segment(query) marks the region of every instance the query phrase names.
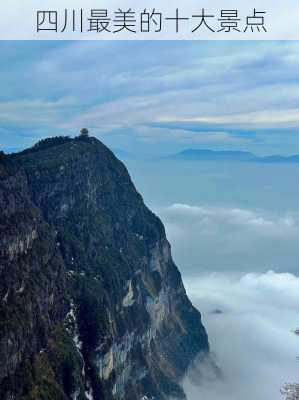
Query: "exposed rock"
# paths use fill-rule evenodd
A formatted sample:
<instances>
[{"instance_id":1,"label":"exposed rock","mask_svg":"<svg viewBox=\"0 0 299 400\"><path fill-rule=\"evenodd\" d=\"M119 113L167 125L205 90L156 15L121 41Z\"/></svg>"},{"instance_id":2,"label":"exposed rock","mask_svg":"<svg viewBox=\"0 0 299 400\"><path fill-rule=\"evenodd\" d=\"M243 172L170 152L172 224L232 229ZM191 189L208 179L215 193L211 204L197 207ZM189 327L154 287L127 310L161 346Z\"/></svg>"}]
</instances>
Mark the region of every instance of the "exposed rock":
<instances>
[{"instance_id":1,"label":"exposed rock","mask_svg":"<svg viewBox=\"0 0 299 400\"><path fill-rule=\"evenodd\" d=\"M25 392L29 393L33 387L33 382L29 376L33 371L36 357L42 358L43 350L47 345L49 339L53 332L64 319L68 308L64 262L56 245L54 233L43 219L40 212L31 200L26 176L23 170L14 166L4 156L0 160L0 399L19 399Z\"/></svg>"},{"instance_id":2,"label":"exposed rock","mask_svg":"<svg viewBox=\"0 0 299 400\"><path fill-rule=\"evenodd\" d=\"M125 400L185 398L179 383L190 364L200 352L208 352L209 348L207 337L200 315L187 298L180 274L172 260L170 248L162 223L144 204L142 198L135 189L124 165L100 142L93 138L84 137L75 139L48 139L31 149L10 157L14 165L13 172L7 172L7 158L0 171L1 245L1 271L0 296L5 323L12 315L17 314L16 329L1 330L0 355L0 384L6 400L11 392L15 399L112 399ZM30 327L23 333L17 306L11 311L13 297L28 296L31 301L21 302ZM17 371L23 371L26 358L30 360L31 379L16 376ZM19 390L11 389L7 390L3 383L8 376L11 382L21 382ZM36 372L38 362L44 366L42 376ZM34 397L34 384L40 394ZM40 324L43 328L41 335L38 328ZM30 381L29 388L23 383Z\"/></svg>"}]
</instances>

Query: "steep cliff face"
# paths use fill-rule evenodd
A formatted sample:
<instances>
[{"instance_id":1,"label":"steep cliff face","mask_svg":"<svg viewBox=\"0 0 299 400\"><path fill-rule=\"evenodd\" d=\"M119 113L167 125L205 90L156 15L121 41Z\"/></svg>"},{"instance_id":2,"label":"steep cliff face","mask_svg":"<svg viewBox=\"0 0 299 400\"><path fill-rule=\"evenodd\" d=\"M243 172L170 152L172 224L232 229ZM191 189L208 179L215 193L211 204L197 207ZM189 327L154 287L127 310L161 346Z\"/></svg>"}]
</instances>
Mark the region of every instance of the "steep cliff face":
<instances>
[{"instance_id":1,"label":"steep cliff face","mask_svg":"<svg viewBox=\"0 0 299 400\"><path fill-rule=\"evenodd\" d=\"M98 140L91 138L50 141L11 158L22 176L21 181L29 184L30 200L27 186L25 197L38 216L30 228L11 233L11 237L4 234L11 257L22 248L30 248L33 254L32 242L40 240L48 245L47 251L35 250L40 259L35 266L45 273L45 253L51 252L56 261L53 266L49 266L49 283L54 289L47 288L36 297L41 297L45 303L40 306L37 314L49 321L46 326L43 340L49 344L36 343L31 349L33 355L44 345L47 358L44 365L53 372L52 385L56 385L67 398L80 399L107 399L140 400L145 396L150 399L185 398L178 382L198 352L208 352L208 340L198 311L194 309L187 297L178 271L171 257L170 247L161 222L144 204L142 199L135 189L123 164ZM73 355L67 370L67 379L61 375L66 354ZM20 335L20 342L24 347L28 342L28 337ZM5 297L9 284L3 287L1 283L1 297ZM10 365L12 361L8 354L6 369L13 375ZM39 278L36 290L42 290L42 283ZM17 291L23 282L14 283ZM54 335L59 326L60 337ZM65 356L57 360L57 352ZM36 397L52 399L56 397ZM36 300L33 292L30 297ZM16 260L15 265L22 268ZM66 301L70 306L65 309ZM55 312L50 307L57 308Z\"/></svg>"},{"instance_id":2,"label":"steep cliff face","mask_svg":"<svg viewBox=\"0 0 299 400\"><path fill-rule=\"evenodd\" d=\"M43 219L40 212L31 200L25 172L21 169L17 168L1 154L0 156L0 398L12 400L23 397L25 393L29 395L34 388L32 375L40 363L46 366L47 362L41 362L44 357L41 350L46 347L49 339L64 321L68 306L64 263L56 243L53 232ZM53 396L59 399L66 398L57 394L62 391L57 383L56 391L53 387ZM38 399L40 392L36 386L34 398ZM51 370L53 374L53 383L55 383L55 372Z\"/></svg>"}]
</instances>

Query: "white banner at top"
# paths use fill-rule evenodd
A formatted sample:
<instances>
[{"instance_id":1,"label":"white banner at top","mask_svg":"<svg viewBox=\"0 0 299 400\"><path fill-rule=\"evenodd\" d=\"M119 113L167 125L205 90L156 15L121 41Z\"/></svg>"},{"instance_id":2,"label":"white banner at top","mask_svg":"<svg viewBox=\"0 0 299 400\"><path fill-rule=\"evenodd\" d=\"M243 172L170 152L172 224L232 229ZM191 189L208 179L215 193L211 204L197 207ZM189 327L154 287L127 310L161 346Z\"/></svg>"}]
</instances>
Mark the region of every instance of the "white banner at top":
<instances>
[{"instance_id":1,"label":"white banner at top","mask_svg":"<svg viewBox=\"0 0 299 400\"><path fill-rule=\"evenodd\" d=\"M158 2L152 0L54 0L2 0L0 18L0 40L7 40L299 40L299 0L286 0L282 1L272 0L212 0L162 0Z\"/></svg>"}]
</instances>

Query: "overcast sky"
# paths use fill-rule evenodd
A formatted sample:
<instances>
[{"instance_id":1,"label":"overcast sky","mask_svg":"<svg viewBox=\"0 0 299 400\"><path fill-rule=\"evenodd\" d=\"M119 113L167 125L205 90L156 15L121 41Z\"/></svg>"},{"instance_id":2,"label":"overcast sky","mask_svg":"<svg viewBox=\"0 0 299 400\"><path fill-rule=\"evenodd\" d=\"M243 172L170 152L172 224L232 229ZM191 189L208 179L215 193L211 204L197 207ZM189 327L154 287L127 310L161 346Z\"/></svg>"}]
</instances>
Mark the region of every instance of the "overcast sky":
<instances>
[{"instance_id":1,"label":"overcast sky","mask_svg":"<svg viewBox=\"0 0 299 400\"><path fill-rule=\"evenodd\" d=\"M0 44L1 58L0 75L1 91L0 95L1 147L10 148L30 145L41 137L63 134L75 135L83 125L89 127L94 135L104 140L109 145L142 155L166 154L189 147L199 147L252 150L260 154L282 153L286 154L299 153L298 127L299 123L299 72L298 68L299 46L297 42L44 42L2 42Z\"/></svg>"}]
</instances>

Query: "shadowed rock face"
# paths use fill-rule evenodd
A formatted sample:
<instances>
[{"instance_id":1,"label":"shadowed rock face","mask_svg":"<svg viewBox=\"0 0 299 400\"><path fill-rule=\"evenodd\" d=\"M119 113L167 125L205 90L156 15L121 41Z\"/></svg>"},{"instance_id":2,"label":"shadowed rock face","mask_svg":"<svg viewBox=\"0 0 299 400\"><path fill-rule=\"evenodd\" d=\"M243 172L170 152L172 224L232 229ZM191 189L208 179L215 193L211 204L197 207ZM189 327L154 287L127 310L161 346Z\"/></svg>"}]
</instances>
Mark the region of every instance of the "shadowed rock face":
<instances>
[{"instance_id":1,"label":"shadowed rock face","mask_svg":"<svg viewBox=\"0 0 299 400\"><path fill-rule=\"evenodd\" d=\"M32 318L48 319L41 344L38 331L32 340L35 344L30 350L32 376L21 381L26 383L16 398L41 399L63 398L79 399L106 399L141 400L143 396L162 400L170 396L184 399L184 394L178 383L190 364L199 352L208 352L209 347L206 333L201 323L200 315L187 298L180 274L172 260L169 246L162 223L144 204L131 181L125 166L100 142L93 138L48 140L36 147L10 157L12 163L16 165L11 179L18 179L24 187L24 197L31 207L23 206L26 222L20 232L10 231L10 219L4 220L8 230L4 240L11 245L4 246L5 260L15 257L16 268L20 268L19 261L29 255L20 252L27 248L33 257L49 259L46 255L50 249L43 250L34 247L32 243L45 242L55 255L55 265L47 264L50 271L47 275L42 262L36 264L47 276L47 287L53 287L51 294L36 282L38 293L31 293L32 301L46 303L41 307L32 311ZM13 356L13 362L3 343L0 350L7 354L7 363L5 367L0 364L0 380L11 374L10 381L16 381L15 372L18 368L22 371L22 361L29 353L25 347L26 336L18 335L18 341L23 344L17 359ZM5 295L12 282L8 282L5 287L0 286L0 294ZM42 372L37 374L34 362L42 364ZM40 393L47 393L42 397L34 397L36 386ZM26 209L33 209L38 216L34 219ZM55 397L51 394L54 389L59 392L61 397ZM51 305L58 310L50 314ZM42 346L46 348L40 356L39 350Z\"/></svg>"},{"instance_id":2,"label":"shadowed rock face","mask_svg":"<svg viewBox=\"0 0 299 400\"><path fill-rule=\"evenodd\" d=\"M21 384L27 380L26 373L30 374L34 362L34 357L41 349L45 347L52 331L65 317L68 307L66 292L66 278L64 263L56 244L53 232L43 219L40 212L31 200L25 172L17 168L1 155L0 162L0 399L19 399L23 389Z\"/></svg>"}]
</instances>

